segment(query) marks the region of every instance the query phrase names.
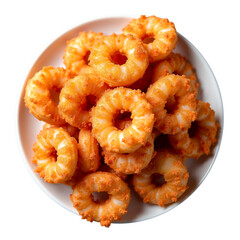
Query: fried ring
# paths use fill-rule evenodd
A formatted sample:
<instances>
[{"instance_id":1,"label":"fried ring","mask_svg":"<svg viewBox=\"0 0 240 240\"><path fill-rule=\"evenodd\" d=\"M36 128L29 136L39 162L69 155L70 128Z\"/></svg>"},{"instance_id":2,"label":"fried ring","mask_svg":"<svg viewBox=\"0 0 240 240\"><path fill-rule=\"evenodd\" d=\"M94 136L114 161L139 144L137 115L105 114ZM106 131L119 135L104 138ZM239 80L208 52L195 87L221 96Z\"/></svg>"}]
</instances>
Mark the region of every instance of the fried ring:
<instances>
[{"instance_id":1,"label":"fried ring","mask_svg":"<svg viewBox=\"0 0 240 240\"><path fill-rule=\"evenodd\" d=\"M144 203L156 204L162 207L167 204L174 202L186 191L189 174L186 167L184 163L183 164L184 159L178 155L172 153L166 150L157 153L147 168L143 169L140 174L134 174L133 177L132 182L135 190L143 200ZM165 181L162 185L155 184L153 181L154 174L162 175Z\"/></svg>"},{"instance_id":2,"label":"fried ring","mask_svg":"<svg viewBox=\"0 0 240 240\"><path fill-rule=\"evenodd\" d=\"M146 143L152 131L153 126L154 122L154 115L152 112L152 107L147 101L143 93L139 90L133 90L128 88L121 87L110 90L107 90L97 103L96 107L92 111L92 119L91 117L93 133L102 148L104 148L108 151L123 153L128 153L133 152L142 146ZM132 124L128 127L121 131L114 126L114 121L115 115L121 112L127 112L127 111L131 112Z\"/></svg>"},{"instance_id":3,"label":"fried ring","mask_svg":"<svg viewBox=\"0 0 240 240\"><path fill-rule=\"evenodd\" d=\"M66 123L65 120L60 117L58 107L54 101L51 96L51 90L55 89L60 91L70 77L69 72L62 68L54 68L51 66L48 67L43 67L43 69L35 74L28 82L26 87L24 101L25 99L25 105L34 116L41 121L58 126Z\"/></svg>"},{"instance_id":4,"label":"fried ring","mask_svg":"<svg viewBox=\"0 0 240 240\"><path fill-rule=\"evenodd\" d=\"M139 79L143 77L144 73L147 68L149 63L148 58L147 52L144 47L141 41L134 39L131 35L127 35L119 34L121 35L112 34L112 35L104 37L103 40L98 42L93 48L89 57L90 61L90 66L92 66L98 75L103 78L106 83L111 87L122 86L126 86L130 85ZM121 64L114 62L114 55L121 55L126 57L126 62L123 61Z\"/></svg>"},{"instance_id":5,"label":"fried ring","mask_svg":"<svg viewBox=\"0 0 240 240\"><path fill-rule=\"evenodd\" d=\"M94 172L99 168L100 164L100 158L98 142L97 141L92 134L92 131L88 129L81 129L79 133L79 139L78 143L79 157L78 163L79 167L80 170L85 173Z\"/></svg>"},{"instance_id":6,"label":"fried ring","mask_svg":"<svg viewBox=\"0 0 240 240\"><path fill-rule=\"evenodd\" d=\"M150 62L155 62L163 59L167 57L175 47L177 42L177 34L174 23L171 22L167 19L159 18L155 16L151 16L147 17L144 15L139 18L131 20L129 24L122 29L124 34L132 34L133 36L138 38L145 42L144 45L148 52Z\"/></svg>"},{"instance_id":7,"label":"fried ring","mask_svg":"<svg viewBox=\"0 0 240 240\"><path fill-rule=\"evenodd\" d=\"M76 169L78 158L78 154L77 143L76 139L72 137L62 128L53 127L41 130L37 137L37 141L35 142L33 147L34 155L32 161L33 163L37 164L35 172L40 173L40 177L44 178L45 181L49 183L62 183L66 181L71 179Z\"/></svg>"},{"instance_id":8,"label":"fried ring","mask_svg":"<svg viewBox=\"0 0 240 240\"><path fill-rule=\"evenodd\" d=\"M154 66L152 78L152 83L156 82L158 79L162 77L172 73L180 75L185 75L189 80L190 78L190 83L193 90L197 92L199 84L197 82L197 78L192 65L188 62L186 58L182 56L178 53L174 53L172 52L167 58L155 64Z\"/></svg>"},{"instance_id":9,"label":"fried ring","mask_svg":"<svg viewBox=\"0 0 240 240\"><path fill-rule=\"evenodd\" d=\"M71 125L80 128L85 128L91 126L90 119L90 112L92 107L101 96L108 87L101 81L99 79L96 75L90 73L86 74L81 73L81 74L70 80L67 83L60 93L59 110L62 117Z\"/></svg>"},{"instance_id":10,"label":"fried ring","mask_svg":"<svg viewBox=\"0 0 240 240\"><path fill-rule=\"evenodd\" d=\"M171 74L160 79L148 88L146 95L147 100L151 103L156 119L154 126L160 131L165 134L175 134L179 132L184 128L186 129L190 127L192 121L194 121L196 117L196 93L191 90L190 84L190 80L183 76ZM175 109L168 113L166 107L169 98L170 98L174 97L176 103L175 105Z\"/></svg>"},{"instance_id":11,"label":"fried ring","mask_svg":"<svg viewBox=\"0 0 240 240\"><path fill-rule=\"evenodd\" d=\"M196 119L192 124L196 124L193 136L190 136L190 129L185 130L178 133L179 134L169 136L169 139L172 146L178 153L189 158L193 158L197 159L204 154L208 155L210 152L210 148L216 141L216 136L218 125L215 118L215 112L210 107L209 103L198 100L197 103L197 115Z\"/></svg>"},{"instance_id":12,"label":"fried ring","mask_svg":"<svg viewBox=\"0 0 240 240\"><path fill-rule=\"evenodd\" d=\"M70 196L70 198L73 203L74 208L76 208L78 212L82 217L83 219L87 219L89 221L95 221L100 222L101 226L109 227L112 222L117 220L121 220L121 216L127 212L127 208L129 204L130 200L130 190L126 183L122 179L116 175L112 173L106 172L94 172L96 173L91 173L82 178L73 189L73 192ZM109 197L106 201L102 202L95 202L92 193L95 192L107 192Z\"/></svg>"},{"instance_id":13,"label":"fried ring","mask_svg":"<svg viewBox=\"0 0 240 240\"><path fill-rule=\"evenodd\" d=\"M83 68L88 67L89 67L88 62L88 58L91 51L94 45L97 41L103 37L101 33L95 33L91 31L89 32L80 32L78 37L75 38L70 41L67 42L67 48L66 46L64 57L63 57L66 68L72 72L77 75L80 73Z\"/></svg>"}]
</instances>

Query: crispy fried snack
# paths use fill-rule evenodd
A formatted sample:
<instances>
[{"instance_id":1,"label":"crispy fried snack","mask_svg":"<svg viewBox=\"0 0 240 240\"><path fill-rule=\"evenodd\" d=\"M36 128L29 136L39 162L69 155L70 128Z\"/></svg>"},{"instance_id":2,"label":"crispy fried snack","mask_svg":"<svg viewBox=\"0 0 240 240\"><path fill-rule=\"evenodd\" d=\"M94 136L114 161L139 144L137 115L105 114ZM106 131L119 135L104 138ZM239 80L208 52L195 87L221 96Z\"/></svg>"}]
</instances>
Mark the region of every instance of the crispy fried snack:
<instances>
[{"instance_id":1,"label":"crispy fried snack","mask_svg":"<svg viewBox=\"0 0 240 240\"><path fill-rule=\"evenodd\" d=\"M191 90L190 84L190 80L183 76L171 74L160 79L148 88L146 95L147 100L149 101L153 108L153 113L155 114L156 120L154 126L161 132L165 134L175 134L179 132L183 129L186 129L190 127L192 121L194 121L196 117L196 93ZM169 100L173 100L174 104L174 108L169 113L166 107Z\"/></svg>"},{"instance_id":2,"label":"crispy fried snack","mask_svg":"<svg viewBox=\"0 0 240 240\"><path fill-rule=\"evenodd\" d=\"M126 183L122 179L116 175L112 173L106 172L95 172L87 175L78 182L76 186L73 187L73 192L70 196L73 205L77 210L83 219L87 219L89 221L98 221L102 226L109 227L112 221L121 220L121 216L127 212L127 208L129 204L130 200L130 190ZM92 192L107 192L108 196L108 199L104 201L95 201Z\"/></svg>"},{"instance_id":3,"label":"crispy fried snack","mask_svg":"<svg viewBox=\"0 0 240 240\"><path fill-rule=\"evenodd\" d=\"M145 42L144 45L148 52L150 62L155 62L163 59L168 56L175 47L177 42L177 34L174 23L171 22L167 19L159 18L155 16L151 16L147 17L143 14L140 18L134 19L126 26L122 29L124 34L132 34L133 36L138 38Z\"/></svg>"},{"instance_id":4,"label":"crispy fried snack","mask_svg":"<svg viewBox=\"0 0 240 240\"><path fill-rule=\"evenodd\" d=\"M98 75L102 77L107 84L112 87L121 86L126 86L130 85L138 80L142 78L149 64L147 52L144 47L142 42L133 38L131 35L125 35L121 34L119 35L113 34L105 37L102 40L95 44L94 48L93 48L89 57L90 61L89 65L90 64ZM125 57L124 61L119 62L119 58L123 59Z\"/></svg>"},{"instance_id":5,"label":"crispy fried snack","mask_svg":"<svg viewBox=\"0 0 240 240\"><path fill-rule=\"evenodd\" d=\"M82 73L74 78L68 81L67 83L61 91L60 94L59 108L60 114L70 125L80 128L85 128L91 126L90 119L90 112L92 108L96 103L97 101L108 87L95 75L90 73L86 74Z\"/></svg>"},{"instance_id":6,"label":"crispy fried snack","mask_svg":"<svg viewBox=\"0 0 240 240\"><path fill-rule=\"evenodd\" d=\"M134 174L132 182L135 190L143 200L144 203L156 204L162 207L167 204L174 202L186 191L189 174L185 165L182 161L186 160L182 157L167 150L163 150L157 153L153 160L150 163L147 168L143 170L140 174ZM162 185L159 186L152 181L153 174L158 174L163 176L165 181Z\"/></svg>"},{"instance_id":7,"label":"crispy fried snack","mask_svg":"<svg viewBox=\"0 0 240 240\"><path fill-rule=\"evenodd\" d=\"M62 125L66 123L63 118L61 118L59 114L58 105L54 101L51 96L51 90L56 89L54 90L60 91L72 75L63 68L54 68L50 66L48 67L43 67L43 69L38 72L28 81L25 92L25 96L24 98L26 107L29 108L30 112L38 119L47 123L55 125Z\"/></svg>"},{"instance_id":8,"label":"crispy fried snack","mask_svg":"<svg viewBox=\"0 0 240 240\"><path fill-rule=\"evenodd\" d=\"M87 68L89 67L88 62L88 58L91 51L95 43L100 40L103 36L102 33L96 33L91 31L87 32L80 32L78 37L75 38L67 42L67 46L65 50L65 53L63 57L66 68L67 69L74 73L75 75L79 75L79 73L83 70L81 69Z\"/></svg>"},{"instance_id":9,"label":"crispy fried snack","mask_svg":"<svg viewBox=\"0 0 240 240\"><path fill-rule=\"evenodd\" d=\"M152 112L152 107L147 101L143 93L139 90L134 90L126 88L120 87L110 90L106 91L102 97L100 98L92 112L92 116L91 121L92 121L93 133L102 148L104 148L108 151L123 153L129 153L133 152L142 146L145 145L151 134L154 122L154 116ZM119 130L114 126L113 121L116 114L120 112L125 112L127 111L131 112L132 124L128 127L123 130Z\"/></svg>"},{"instance_id":10,"label":"crispy fried snack","mask_svg":"<svg viewBox=\"0 0 240 240\"><path fill-rule=\"evenodd\" d=\"M52 127L41 130L37 137L37 141L35 142L33 147L34 155L32 161L33 163L37 164L36 172L40 173L40 177L44 178L45 181L49 183L62 183L70 180L74 173L76 169L78 158L78 154L77 143L76 139L70 136L63 128Z\"/></svg>"}]
</instances>

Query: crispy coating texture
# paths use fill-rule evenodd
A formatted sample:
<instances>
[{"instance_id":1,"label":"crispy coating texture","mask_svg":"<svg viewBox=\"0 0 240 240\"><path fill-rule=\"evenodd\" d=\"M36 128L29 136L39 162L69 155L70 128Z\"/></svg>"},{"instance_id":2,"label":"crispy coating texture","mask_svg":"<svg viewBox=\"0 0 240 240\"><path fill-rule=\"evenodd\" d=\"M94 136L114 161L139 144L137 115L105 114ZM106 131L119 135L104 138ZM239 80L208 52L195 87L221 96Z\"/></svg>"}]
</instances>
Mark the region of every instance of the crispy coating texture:
<instances>
[{"instance_id":1,"label":"crispy coating texture","mask_svg":"<svg viewBox=\"0 0 240 240\"><path fill-rule=\"evenodd\" d=\"M117 34L113 34L109 36L105 36L102 40L95 44L93 48L89 57L90 61L89 65L94 68L95 72L111 87L126 86L130 85L138 80L143 77L144 73L147 68L149 63L148 58L147 52L144 47L141 41L137 40L130 35ZM123 55L127 58L126 62L122 64L117 64L113 62L113 57L115 53L119 53Z\"/></svg>"},{"instance_id":2,"label":"crispy coating texture","mask_svg":"<svg viewBox=\"0 0 240 240\"><path fill-rule=\"evenodd\" d=\"M83 73L68 81L67 83L61 91L60 96L59 107L60 115L71 125L80 128L85 128L91 126L90 119L90 113L92 106L88 107L90 101L90 97L92 97L93 101L92 105L94 105L108 87L95 75L90 73L86 73L88 74Z\"/></svg>"},{"instance_id":3,"label":"crispy coating texture","mask_svg":"<svg viewBox=\"0 0 240 240\"><path fill-rule=\"evenodd\" d=\"M144 145L135 151L131 153L127 154L110 152L103 149L102 155L103 153L105 163L111 167L112 168L118 173L131 174L136 173L140 173L140 171L148 165L152 158L154 153L154 145L153 138L154 137L150 136L145 145Z\"/></svg>"},{"instance_id":4,"label":"crispy coating texture","mask_svg":"<svg viewBox=\"0 0 240 240\"><path fill-rule=\"evenodd\" d=\"M135 190L143 200L144 203L156 204L162 207L173 202L176 202L179 197L186 191L189 174L185 165L183 162L185 159L176 154L172 153L168 150L163 150L158 152L154 158L146 168L139 174L134 174L132 182ZM165 182L163 185L159 186L152 182L152 178L153 174L159 174L163 175Z\"/></svg>"},{"instance_id":5,"label":"crispy coating texture","mask_svg":"<svg viewBox=\"0 0 240 240\"><path fill-rule=\"evenodd\" d=\"M161 61L157 62L154 66L152 78L152 83L156 82L159 78L163 77L169 74L174 74L183 75L190 79L190 84L192 89L197 92L198 91L198 87L199 85L197 81L197 77L193 67L187 60L187 59L178 53L174 53L172 52L167 58Z\"/></svg>"},{"instance_id":6,"label":"crispy coating texture","mask_svg":"<svg viewBox=\"0 0 240 240\"><path fill-rule=\"evenodd\" d=\"M69 72L62 68L54 68L51 66L47 67L43 67L43 69L38 72L28 81L25 92L25 96L24 98L26 107L29 108L30 113L34 115L38 119L47 123L55 125L62 125L66 123L63 118L60 117L58 106L51 97L51 90L55 90L60 91L64 86L71 76Z\"/></svg>"},{"instance_id":7,"label":"crispy coating texture","mask_svg":"<svg viewBox=\"0 0 240 240\"><path fill-rule=\"evenodd\" d=\"M99 167L100 165L100 161L99 146L97 141L92 134L92 131L89 129L81 129L79 132L78 148L79 152L79 156L78 165L81 171L85 173L95 172Z\"/></svg>"},{"instance_id":8,"label":"crispy coating texture","mask_svg":"<svg viewBox=\"0 0 240 240\"><path fill-rule=\"evenodd\" d=\"M215 144L218 125L215 118L215 112L211 108L209 103L197 100L197 116L194 122L196 125L195 134L192 136L189 135L189 129L182 131L175 135L169 136L169 139L172 146L178 153L189 158L193 158L197 159L204 154L209 155L211 146Z\"/></svg>"},{"instance_id":9,"label":"crispy coating texture","mask_svg":"<svg viewBox=\"0 0 240 240\"><path fill-rule=\"evenodd\" d=\"M62 128L55 127L47 128L41 130L37 137L37 141L34 143L33 147L34 155L32 161L33 163L38 164L35 171L40 174L40 177L44 178L45 181L49 183L62 183L66 181L71 179L76 169L78 158L78 154L77 143L76 139L70 136L69 133Z\"/></svg>"},{"instance_id":10,"label":"crispy coating texture","mask_svg":"<svg viewBox=\"0 0 240 240\"><path fill-rule=\"evenodd\" d=\"M147 17L143 14L140 18L134 19L130 21L128 25L123 28L122 30L124 34L130 34L137 38L141 39L143 41L148 38L153 39L153 41L149 43L144 43L144 45L147 50L149 57L149 62L155 62L163 59L167 57L175 47L177 42L177 34L174 23L171 22L167 19L159 18L155 16L151 16Z\"/></svg>"},{"instance_id":11,"label":"crispy coating texture","mask_svg":"<svg viewBox=\"0 0 240 240\"><path fill-rule=\"evenodd\" d=\"M88 33L84 31L85 32L80 32L78 36L67 42L67 46L65 50L65 53L63 57L66 68L67 69L74 73L75 75L79 75L80 72L85 68L89 68L88 61L88 57L95 43L100 40L103 36L102 33L97 33L90 31Z\"/></svg>"},{"instance_id":12,"label":"crispy coating texture","mask_svg":"<svg viewBox=\"0 0 240 240\"><path fill-rule=\"evenodd\" d=\"M82 218L92 222L93 221L101 222L100 223L102 226L109 227L112 222L115 221L121 220L122 215L126 213L130 200L130 190L126 183L122 179L116 175L112 173L98 171L100 172L91 173L87 175L79 181L73 189L73 192L70 196L71 202L72 200L74 206L82 217ZM109 197L106 201L102 202L95 202L91 194L95 192L108 192Z\"/></svg>"},{"instance_id":13,"label":"crispy coating texture","mask_svg":"<svg viewBox=\"0 0 240 240\"><path fill-rule=\"evenodd\" d=\"M186 129L190 127L192 121L196 120L196 92L193 92L190 86L190 80L183 76L171 74L161 78L156 82L149 87L146 96L147 100L151 103L156 119L154 126L161 132L165 134L175 134L179 132L183 129ZM175 110L169 113L166 108L166 105L169 99L171 100L173 96L174 98Z\"/></svg>"},{"instance_id":14,"label":"crispy coating texture","mask_svg":"<svg viewBox=\"0 0 240 240\"><path fill-rule=\"evenodd\" d=\"M147 101L144 94L139 90L133 90L123 87L119 87L111 90L107 90L97 103L96 107L92 110L92 114L91 121L92 121L93 133L102 148L104 148L108 151L123 153L128 153L133 152L142 146L146 143L152 131L153 126L154 122L154 116L152 112L152 107ZM131 112L132 124L128 127L123 130L121 130L115 127L113 121L117 113L127 111Z\"/></svg>"},{"instance_id":15,"label":"crispy coating texture","mask_svg":"<svg viewBox=\"0 0 240 240\"><path fill-rule=\"evenodd\" d=\"M64 128L63 129L68 132L70 136L75 138L78 142L79 130L79 129L70 125L67 123L64 124L58 127ZM57 127L57 126L46 123L43 125L43 129Z\"/></svg>"}]
</instances>

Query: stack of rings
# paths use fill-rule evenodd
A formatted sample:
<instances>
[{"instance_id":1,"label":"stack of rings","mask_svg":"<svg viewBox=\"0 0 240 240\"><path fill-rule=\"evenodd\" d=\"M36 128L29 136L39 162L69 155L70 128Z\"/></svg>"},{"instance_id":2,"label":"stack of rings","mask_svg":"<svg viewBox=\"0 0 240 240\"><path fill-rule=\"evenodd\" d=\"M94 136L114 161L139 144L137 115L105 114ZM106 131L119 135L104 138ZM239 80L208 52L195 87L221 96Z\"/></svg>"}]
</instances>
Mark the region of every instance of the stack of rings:
<instances>
[{"instance_id":1,"label":"stack of rings","mask_svg":"<svg viewBox=\"0 0 240 240\"><path fill-rule=\"evenodd\" d=\"M164 207L179 200L188 188L188 180L191 173L184 163L188 157L197 159L204 155L210 154L212 148L217 141L217 130L219 126L216 120L214 111L209 104L197 98L199 84L194 67L183 55L173 52L177 42L177 33L174 24L167 19L159 18L155 16L142 17L133 19L122 29L122 33L118 34L105 35L93 32L80 32L78 36L68 42L63 56L65 68L48 66L43 68L28 80L25 93L25 105L36 118L44 123L33 146L34 153L32 161L36 166L36 172L48 183L65 184L73 188L70 196L73 206L83 219L100 222L102 226L109 227L112 222L121 220L122 216L127 213L131 197L131 191L129 185L133 186L132 190L138 194L144 203L153 204Z\"/></svg>"}]
</instances>

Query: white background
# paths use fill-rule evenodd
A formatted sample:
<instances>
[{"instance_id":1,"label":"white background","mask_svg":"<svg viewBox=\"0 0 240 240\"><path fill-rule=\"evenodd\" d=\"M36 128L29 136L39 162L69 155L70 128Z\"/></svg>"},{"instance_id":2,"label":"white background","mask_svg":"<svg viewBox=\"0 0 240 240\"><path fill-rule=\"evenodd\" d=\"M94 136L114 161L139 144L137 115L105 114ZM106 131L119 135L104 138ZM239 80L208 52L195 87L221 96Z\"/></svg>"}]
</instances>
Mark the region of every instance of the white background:
<instances>
[{"instance_id":1,"label":"white background","mask_svg":"<svg viewBox=\"0 0 240 240\"><path fill-rule=\"evenodd\" d=\"M85 237L92 239L129 239L133 238L148 239L152 237L160 239L215 239L220 236L229 239L240 239L239 226L240 204L239 192L240 174L240 147L239 112L240 50L239 24L240 20L238 1L183 1L154 1L150 0L138 2L128 0L114 1L70 1L28 1L1 1L0 6L0 70L0 104L1 116L0 143L1 149L0 182L1 186L0 191L0 239L81 239ZM39 55L49 44L66 31L84 22L98 18L109 16L139 16L143 14L168 18L175 23L177 30L197 47L209 63L217 79L223 97L225 120L223 139L217 159L211 171L200 187L185 201L177 207L161 216L143 222L127 224L112 224L110 228L100 227L99 223L90 223L62 208L50 199L34 182L25 167L17 145L16 136L16 113L19 95L27 74L32 65Z\"/></svg>"}]
</instances>

